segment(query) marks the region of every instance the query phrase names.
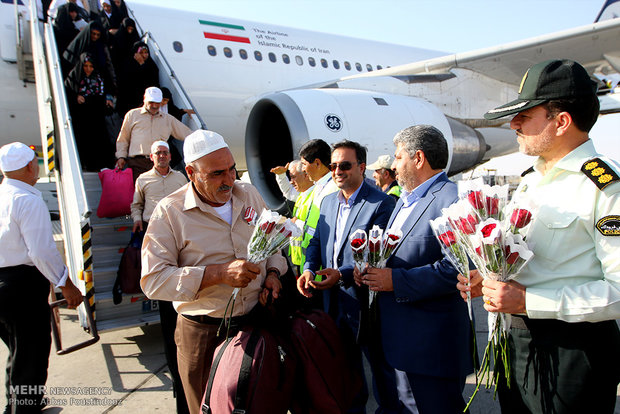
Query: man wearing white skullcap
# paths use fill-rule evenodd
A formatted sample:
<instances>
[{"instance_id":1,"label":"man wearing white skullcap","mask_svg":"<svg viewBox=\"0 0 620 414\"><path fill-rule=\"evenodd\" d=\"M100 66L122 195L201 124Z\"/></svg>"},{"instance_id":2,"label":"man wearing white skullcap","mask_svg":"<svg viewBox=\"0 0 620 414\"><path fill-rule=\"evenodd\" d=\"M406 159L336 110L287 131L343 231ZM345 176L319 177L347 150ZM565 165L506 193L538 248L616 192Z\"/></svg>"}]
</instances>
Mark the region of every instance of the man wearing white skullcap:
<instances>
[{"instance_id":1,"label":"man wearing white skullcap","mask_svg":"<svg viewBox=\"0 0 620 414\"><path fill-rule=\"evenodd\" d=\"M71 308L77 307L82 302L82 294L69 279L67 270L53 240L50 215L39 191L32 186L38 181L39 166L34 151L22 143L14 142L0 148L0 168L4 177L0 187L0 272L0 336L9 349L6 384L8 400L5 412L20 412L19 408L28 407L40 410L43 406L43 387L46 381L51 340L50 333L50 309L48 303L51 282L61 290Z\"/></svg>"},{"instance_id":2,"label":"man wearing white skullcap","mask_svg":"<svg viewBox=\"0 0 620 414\"><path fill-rule=\"evenodd\" d=\"M126 113L116 144L116 168L125 168L125 166L132 168L134 183L140 174L151 169L154 165L149 156L151 145L156 141L167 141L171 134L175 139L183 140L193 131L171 115L159 112L162 99L162 91L156 87L150 87L145 90L143 107L133 109Z\"/></svg>"},{"instance_id":3,"label":"man wearing white skullcap","mask_svg":"<svg viewBox=\"0 0 620 414\"><path fill-rule=\"evenodd\" d=\"M285 257L278 253L258 265L245 261L247 246L254 229L243 218L248 215L260 213L266 206L258 191L250 184L236 180L236 170L234 158L223 137L215 132L198 130L187 137L184 144L184 158L190 183L159 202L151 217L142 248L142 289L150 299L172 300L178 315L176 335L179 370L190 411L194 414L200 413L200 405L207 381L214 350L222 341L216 334L234 287L240 288L231 322L237 325L251 324L256 314L258 302L265 303L270 291L277 299L281 286L278 276L287 270Z\"/></svg>"}]
</instances>

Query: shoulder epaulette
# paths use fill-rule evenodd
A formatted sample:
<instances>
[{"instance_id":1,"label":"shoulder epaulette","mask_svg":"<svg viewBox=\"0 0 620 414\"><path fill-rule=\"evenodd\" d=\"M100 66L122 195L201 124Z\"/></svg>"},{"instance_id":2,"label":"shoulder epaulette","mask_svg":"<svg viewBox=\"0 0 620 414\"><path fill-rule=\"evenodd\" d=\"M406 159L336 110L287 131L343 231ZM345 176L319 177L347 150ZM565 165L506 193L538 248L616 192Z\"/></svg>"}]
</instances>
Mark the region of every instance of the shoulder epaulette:
<instances>
[{"instance_id":1,"label":"shoulder epaulette","mask_svg":"<svg viewBox=\"0 0 620 414\"><path fill-rule=\"evenodd\" d=\"M614 182L620 181L620 178L616 172L603 161L599 158L595 158L585 162L582 166L581 170L601 191L610 184Z\"/></svg>"},{"instance_id":2,"label":"shoulder epaulette","mask_svg":"<svg viewBox=\"0 0 620 414\"><path fill-rule=\"evenodd\" d=\"M529 168L521 173L521 177L523 177L530 173L534 171L534 167L533 166Z\"/></svg>"}]
</instances>

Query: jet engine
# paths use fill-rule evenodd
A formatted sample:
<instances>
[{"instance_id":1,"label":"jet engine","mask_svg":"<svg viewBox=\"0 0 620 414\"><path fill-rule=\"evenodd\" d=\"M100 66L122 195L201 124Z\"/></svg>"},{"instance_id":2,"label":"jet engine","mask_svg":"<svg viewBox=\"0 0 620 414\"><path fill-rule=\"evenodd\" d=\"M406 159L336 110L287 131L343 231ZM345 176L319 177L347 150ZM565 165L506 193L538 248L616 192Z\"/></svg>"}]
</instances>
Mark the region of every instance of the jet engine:
<instances>
[{"instance_id":1,"label":"jet engine","mask_svg":"<svg viewBox=\"0 0 620 414\"><path fill-rule=\"evenodd\" d=\"M394 154L393 138L397 132L412 125L425 124L433 125L442 131L447 141L450 153L448 174L455 174L473 167L481 162L488 148L482 135L474 129L458 121L448 118L436 107L423 99L358 90L345 89L303 89L270 94L259 99L250 112L246 128L245 141L246 162L252 183L258 188L270 208L282 208L284 199L273 176L269 171L273 166L282 165L298 157L299 148L310 139L320 138L330 144L346 139L357 141L368 148L368 163L373 162L380 154Z\"/></svg>"}]
</instances>

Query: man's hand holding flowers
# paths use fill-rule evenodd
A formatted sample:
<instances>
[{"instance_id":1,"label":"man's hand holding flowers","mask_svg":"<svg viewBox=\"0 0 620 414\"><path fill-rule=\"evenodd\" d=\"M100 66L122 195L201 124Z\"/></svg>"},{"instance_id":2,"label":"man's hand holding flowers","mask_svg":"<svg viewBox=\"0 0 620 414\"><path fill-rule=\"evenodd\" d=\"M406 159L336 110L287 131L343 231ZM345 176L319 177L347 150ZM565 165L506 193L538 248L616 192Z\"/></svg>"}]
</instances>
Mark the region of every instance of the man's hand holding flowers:
<instances>
[{"instance_id":1,"label":"man's hand holding flowers","mask_svg":"<svg viewBox=\"0 0 620 414\"><path fill-rule=\"evenodd\" d=\"M393 291L392 270L389 268L376 268L370 267L362 277L362 283L368 286L371 291Z\"/></svg>"},{"instance_id":2,"label":"man's hand holding flowers","mask_svg":"<svg viewBox=\"0 0 620 414\"><path fill-rule=\"evenodd\" d=\"M496 280L487 279L482 281L482 291L484 302L484 308L490 312L498 312L510 314L526 313L525 300L525 287L517 282L513 281L505 282L496 281Z\"/></svg>"}]
</instances>

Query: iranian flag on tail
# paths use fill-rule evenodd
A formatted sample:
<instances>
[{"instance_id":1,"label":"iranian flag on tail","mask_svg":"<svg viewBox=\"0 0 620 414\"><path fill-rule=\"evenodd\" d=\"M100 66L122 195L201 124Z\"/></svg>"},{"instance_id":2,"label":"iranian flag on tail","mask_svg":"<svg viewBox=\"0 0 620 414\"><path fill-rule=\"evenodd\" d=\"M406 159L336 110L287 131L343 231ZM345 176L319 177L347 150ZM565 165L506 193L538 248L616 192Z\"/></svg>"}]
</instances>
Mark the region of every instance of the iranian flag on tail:
<instances>
[{"instance_id":1,"label":"iranian flag on tail","mask_svg":"<svg viewBox=\"0 0 620 414\"><path fill-rule=\"evenodd\" d=\"M203 25L204 33L204 37L208 39L212 39L236 42L249 44L250 40L247 36L245 29L243 26L211 21L199 20L200 24Z\"/></svg>"}]
</instances>

